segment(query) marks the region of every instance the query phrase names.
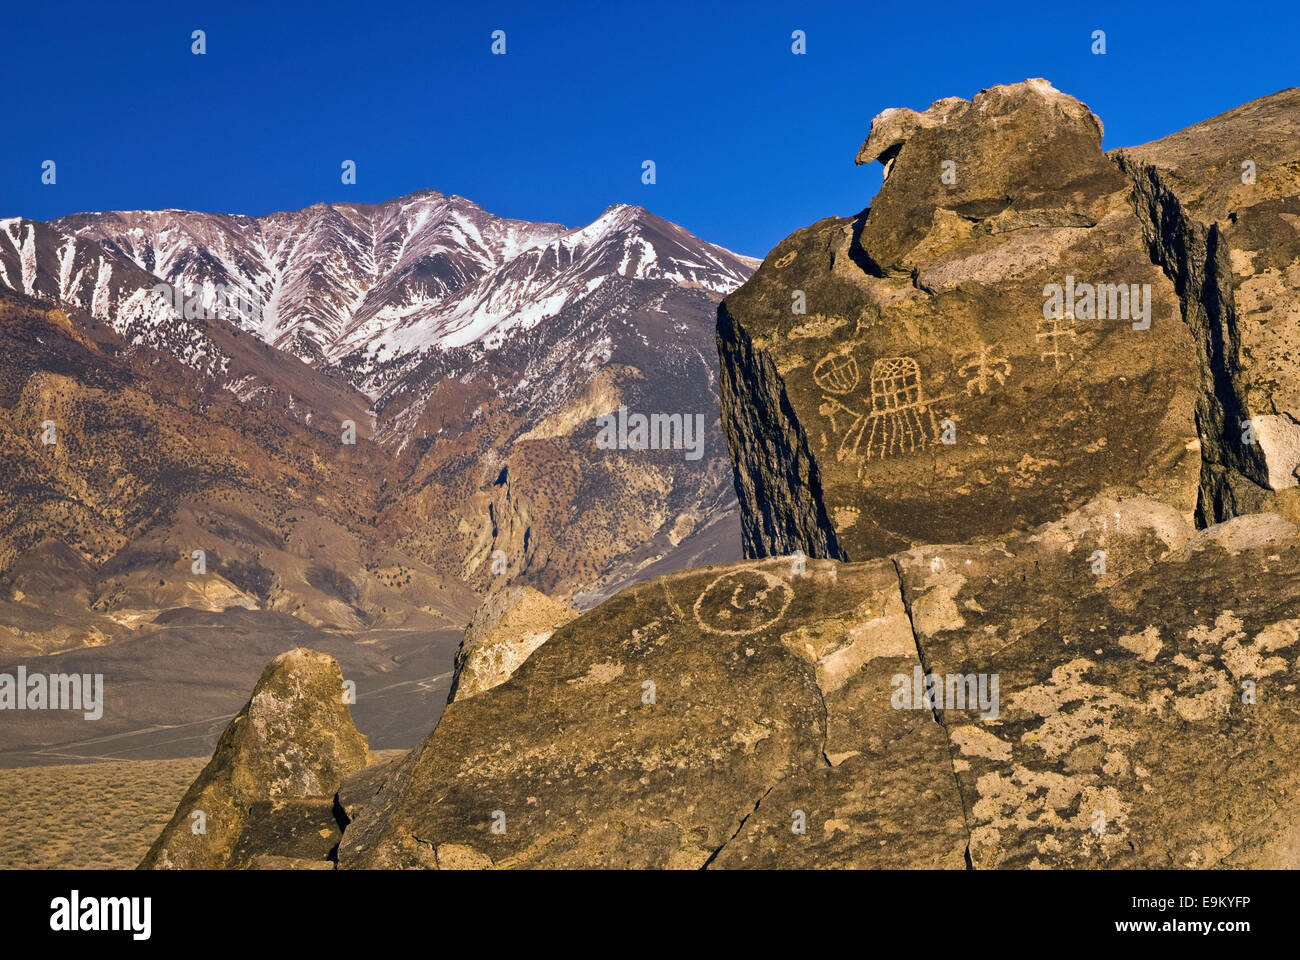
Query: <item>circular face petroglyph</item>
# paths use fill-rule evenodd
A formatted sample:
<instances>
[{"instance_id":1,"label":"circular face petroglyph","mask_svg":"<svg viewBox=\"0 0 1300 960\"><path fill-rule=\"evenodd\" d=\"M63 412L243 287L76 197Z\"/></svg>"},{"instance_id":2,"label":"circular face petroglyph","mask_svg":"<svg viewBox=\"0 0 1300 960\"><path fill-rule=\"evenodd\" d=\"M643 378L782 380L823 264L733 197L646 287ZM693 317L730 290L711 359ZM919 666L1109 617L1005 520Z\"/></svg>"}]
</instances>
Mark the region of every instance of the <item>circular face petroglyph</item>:
<instances>
[{"instance_id":1,"label":"circular face petroglyph","mask_svg":"<svg viewBox=\"0 0 1300 960\"><path fill-rule=\"evenodd\" d=\"M789 585L779 578L761 571L746 570L723 574L711 582L696 600L693 610L696 621L706 632L735 636L752 634L771 626L783 617L793 598L793 592Z\"/></svg>"}]
</instances>

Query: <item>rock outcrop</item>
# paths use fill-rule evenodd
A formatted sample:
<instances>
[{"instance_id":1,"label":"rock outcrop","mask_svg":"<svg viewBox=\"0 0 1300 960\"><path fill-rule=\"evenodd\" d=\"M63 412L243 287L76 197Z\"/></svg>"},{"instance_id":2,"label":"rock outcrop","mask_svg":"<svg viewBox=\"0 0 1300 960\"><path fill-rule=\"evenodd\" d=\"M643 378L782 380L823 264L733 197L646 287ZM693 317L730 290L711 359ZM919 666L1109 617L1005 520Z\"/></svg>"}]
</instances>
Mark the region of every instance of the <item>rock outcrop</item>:
<instances>
[{"instance_id":1,"label":"rock outcrop","mask_svg":"<svg viewBox=\"0 0 1300 960\"><path fill-rule=\"evenodd\" d=\"M529 587L512 587L490 596L480 607L466 630L465 638L457 652L448 702L469 697L504 682L534 650L548 639L556 628L577 617L577 611Z\"/></svg>"},{"instance_id":2,"label":"rock outcrop","mask_svg":"<svg viewBox=\"0 0 1300 960\"><path fill-rule=\"evenodd\" d=\"M1153 499L1102 499L1062 519L994 543L925 547L864 563L770 559L678 574L629 590L556 631L506 683L449 706L435 732L397 767L347 828L338 852L340 868L700 867L1227 867L1300 865L1300 773L1288 773L1290 746L1300 727L1288 704L1297 680L1300 623L1289 599L1300 584L1300 529L1276 515L1247 516L1197 533L1180 511Z\"/></svg>"},{"instance_id":3,"label":"rock outcrop","mask_svg":"<svg viewBox=\"0 0 1300 960\"><path fill-rule=\"evenodd\" d=\"M140 864L143 869L200 869L248 867L261 855L323 862L341 837L341 827L333 812L335 795L344 778L363 769L371 759L366 738L353 726L339 664L327 655L300 648L278 656L263 672L248 703L224 731L213 757L184 796L173 817Z\"/></svg>"},{"instance_id":4,"label":"rock outcrop","mask_svg":"<svg viewBox=\"0 0 1300 960\"><path fill-rule=\"evenodd\" d=\"M1105 492L1156 496L1191 517L1196 507L1200 465L1195 411L1201 385L1193 336L1181 320L1175 284L1152 262L1129 178L1101 151L1101 124L1085 106L1039 79L983 91L972 100L944 99L922 114L896 109L877 116L857 161L886 163L888 174L870 209L853 218L827 218L782 240L750 281L723 301L718 324L724 421L733 455L747 557L791 553L860 560L929 542L955 542L1022 529L1051 520Z\"/></svg>"},{"instance_id":5,"label":"rock outcrop","mask_svg":"<svg viewBox=\"0 0 1300 960\"><path fill-rule=\"evenodd\" d=\"M890 709L888 678L919 663L894 567L888 560L846 567L824 560L801 565L774 560L691 571L632 588L558 630L504 684L448 706L435 732L400 765L371 804L350 824L339 852L340 867L598 866L698 868L712 863L779 783L806 783L805 809L811 819L826 808L812 805L813 796L836 797L845 807L870 810L888 830L861 841L866 849L888 834L900 844L890 855L922 865L961 866L965 841L961 810L941 731L926 712ZM886 777L899 788L882 795L870 785Z\"/></svg>"},{"instance_id":6,"label":"rock outcrop","mask_svg":"<svg viewBox=\"0 0 1300 960\"><path fill-rule=\"evenodd\" d=\"M999 676L1001 707L996 721L987 722L977 709L946 709L936 714L947 732L969 830L972 867L1151 868L1300 867L1300 778L1287 745L1300 731L1291 703L1299 676L1300 624L1293 599L1300 584L1300 530L1275 514L1241 517L1187 538L1163 517L1144 525L1122 508L1098 512L1066 541L1054 529L1024 545L953 547L909 551L897 558L927 670L942 676ZM1105 549L1105 575L1094 574L1096 551Z\"/></svg>"}]
</instances>

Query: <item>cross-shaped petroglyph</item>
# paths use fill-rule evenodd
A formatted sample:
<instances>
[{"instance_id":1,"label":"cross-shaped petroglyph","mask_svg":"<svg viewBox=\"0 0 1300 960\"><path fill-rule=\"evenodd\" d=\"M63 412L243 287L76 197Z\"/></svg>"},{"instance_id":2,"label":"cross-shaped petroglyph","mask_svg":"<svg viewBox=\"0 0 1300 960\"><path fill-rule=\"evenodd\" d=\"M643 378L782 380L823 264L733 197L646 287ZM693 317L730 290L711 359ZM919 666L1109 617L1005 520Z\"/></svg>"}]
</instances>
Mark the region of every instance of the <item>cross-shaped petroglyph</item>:
<instances>
[{"instance_id":1,"label":"cross-shaped petroglyph","mask_svg":"<svg viewBox=\"0 0 1300 960\"><path fill-rule=\"evenodd\" d=\"M1078 335L1073 326L1073 316L1069 315L1063 319L1055 317L1039 319L1037 323L1038 330L1034 336L1038 340L1046 339L1051 349L1040 353L1040 360L1052 358L1055 369L1059 370L1062 356L1072 360L1075 354L1061 350L1061 341L1066 338L1077 339Z\"/></svg>"}]
</instances>

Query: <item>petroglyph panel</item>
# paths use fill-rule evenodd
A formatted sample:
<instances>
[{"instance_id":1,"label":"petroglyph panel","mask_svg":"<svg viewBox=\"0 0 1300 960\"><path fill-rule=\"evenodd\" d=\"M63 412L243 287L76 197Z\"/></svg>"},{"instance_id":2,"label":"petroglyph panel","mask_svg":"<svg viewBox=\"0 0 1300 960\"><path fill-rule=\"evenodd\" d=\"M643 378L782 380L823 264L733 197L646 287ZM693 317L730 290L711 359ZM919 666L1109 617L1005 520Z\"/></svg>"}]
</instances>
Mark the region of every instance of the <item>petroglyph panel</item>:
<instances>
[{"instance_id":1,"label":"petroglyph panel","mask_svg":"<svg viewBox=\"0 0 1300 960\"><path fill-rule=\"evenodd\" d=\"M913 357L891 357L874 360L870 372L868 397L852 396L860 385L859 367L851 354L839 353L824 357L814 370L814 380L826 391L819 411L830 420L832 433L840 437L837 459L854 461L884 458L927 448L938 441L939 425L932 406L950 397L925 397L919 363Z\"/></svg>"}]
</instances>

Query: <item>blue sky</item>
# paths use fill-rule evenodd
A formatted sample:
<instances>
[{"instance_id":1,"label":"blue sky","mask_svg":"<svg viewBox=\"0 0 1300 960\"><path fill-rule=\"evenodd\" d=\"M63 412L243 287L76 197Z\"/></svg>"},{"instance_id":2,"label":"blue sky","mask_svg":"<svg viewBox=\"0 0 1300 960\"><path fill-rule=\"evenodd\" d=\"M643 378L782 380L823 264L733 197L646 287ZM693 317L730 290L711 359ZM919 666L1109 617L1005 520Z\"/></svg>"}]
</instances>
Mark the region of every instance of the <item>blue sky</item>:
<instances>
[{"instance_id":1,"label":"blue sky","mask_svg":"<svg viewBox=\"0 0 1300 960\"><path fill-rule=\"evenodd\" d=\"M1295 84L1300 6L1294 3L975 3L767 2L469 3L42 3L11 4L5 13L0 76L8 93L0 149L0 215L45 219L77 211L175 207L256 215L326 201L378 202L424 187L463 195L499 215L580 225L612 203L637 203L733 251L761 256L786 234L823 216L852 214L867 206L880 183L879 166L856 168L852 160L876 112L894 105L921 109L940 96L972 96L983 87L1041 75L1088 104L1106 124L1106 147L1145 142L1254 98ZM491 55L491 32L506 30L506 56ZM357 162L357 185L340 183L342 161ZM1107 54L1089 52L1095 29L1107 31ZM194 29L206 30L207 54L190 53ZM57 184L41 184L41 163L57 162ZM807 33L807 54L790 53L794 29ZM645 159L658 165L655 185L640 182Z\"/></svg>"}]
</instances>

